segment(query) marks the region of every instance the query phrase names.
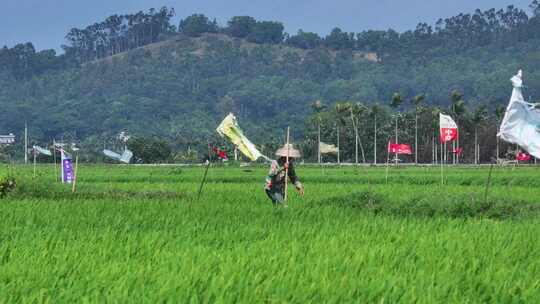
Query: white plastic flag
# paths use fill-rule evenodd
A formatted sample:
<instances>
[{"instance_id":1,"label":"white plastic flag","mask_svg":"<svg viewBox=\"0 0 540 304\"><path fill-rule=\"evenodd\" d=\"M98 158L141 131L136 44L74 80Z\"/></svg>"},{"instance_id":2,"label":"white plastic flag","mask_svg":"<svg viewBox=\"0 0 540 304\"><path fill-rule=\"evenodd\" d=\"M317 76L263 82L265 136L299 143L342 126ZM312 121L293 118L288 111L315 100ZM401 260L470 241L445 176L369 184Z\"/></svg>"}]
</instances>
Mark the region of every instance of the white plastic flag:
<instances>
[{"instance_id":1,"label":"white plastic flag","mask_svg":"<svg viewBox=\"0 0 540 304\"><path fill-rule=\"evenodd\" d=\"M125 149L119 160L120 161L124 163L125 163L129 164L132 157L133 157L133 152L127 149Z\"/></svg>"},{"instance_id":2,"label":"white plastic flag","mask_svg":"<svg viewBox=\"0 0 540 304\"><path fill-rule=\"evenodd\" d=\"M268 159L267 157L261 154L261 153L255 146L243 133L238 124L236 117L231 113L230 113L221 123L216 130L221 136L226 138L233 144L247 157L252 161L255 161L261 157Z\"/></svg>"},{"instance_id":3,"label":"white plastic flag","mask_svg":"<svg viewBox=\"0 0 540 304\"><path fill-rule=\"evenodd\" d=\"M36 153L43 154L48 156L52 156L52 154L50 150L43 148L39 146L34 145L33 148L33 149L35 152Z\"/></svg>"},{"instance_id":4,"label":"white plastic flag","mask_svg":"<svg viewBox=\"0 0 540 304\"><path fill-rule=\"evenodd\" d=\"M338 148L334 145L327 144L323 142L320 142L319 146L319 150L321 154L336 154L339 152L339 148Z\"/></svg>"},{"instance_id":5,"label":"white plastic flag","mask_svg":"<svg viewBox=\"0 0 540 304\"><path fill-rule=\"evenodd\" d=\"M525 102L522 93L523 82L522 81L522 70L516 75L510 79L513 85L513 90L509 104L499 130L498 136L503 140L520 146L536 158L540 158L540 111L536 109L534 104Z\"/></svg>"}]
</instances>

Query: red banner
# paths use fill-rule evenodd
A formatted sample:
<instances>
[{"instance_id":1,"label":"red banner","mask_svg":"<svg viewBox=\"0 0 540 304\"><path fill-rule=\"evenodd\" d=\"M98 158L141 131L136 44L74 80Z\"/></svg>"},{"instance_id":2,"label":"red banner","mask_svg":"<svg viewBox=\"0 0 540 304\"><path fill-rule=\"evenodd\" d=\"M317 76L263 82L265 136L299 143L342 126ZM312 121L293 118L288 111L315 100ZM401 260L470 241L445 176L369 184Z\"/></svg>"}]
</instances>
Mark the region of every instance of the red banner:
<instances>
[{"instance_id":1,"label":"red banner","mask_svg":"<svg viewBox=\"0 0 540 304\"><path fill-rule=\"evenodd\" d=\"M532 159L531 155L528 154L523 152L521 152L517 154L516 159L519 161L530 161Z\"/></svg>"},{"instance_id":2,"label":"red banner","mask_svg":"<svg viewBox=\"0 0 540 304\"><path fill-rule=\"evenodd\" d=\"M410 145L406 144L393 144L389 143L388 150L389 153L400 154L405 154L410 155L412 154L412 150Z\"/></svg>"},{"instance_id":3,"label":"red banner","mask_svg":"<svg viewBox=\"0 0 540 304\"><path fill-rule=\"evenodd\" d=\"M440 140L442 143L449 142L457 140L458 136L458 129L456 128L441 128L440 131Z\"/></svg>"}]
</instances>

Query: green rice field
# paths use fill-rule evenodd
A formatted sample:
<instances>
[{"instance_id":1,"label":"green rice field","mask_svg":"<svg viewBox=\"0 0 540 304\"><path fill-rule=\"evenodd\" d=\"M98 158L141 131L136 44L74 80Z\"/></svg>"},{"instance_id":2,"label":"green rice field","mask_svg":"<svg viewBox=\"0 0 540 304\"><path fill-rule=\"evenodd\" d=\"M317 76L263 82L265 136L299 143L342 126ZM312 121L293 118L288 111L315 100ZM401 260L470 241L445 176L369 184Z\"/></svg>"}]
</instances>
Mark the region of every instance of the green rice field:
<instances>
[{"instance_id":1,"label":"green rice field","mask_svg":"<svg viewBox=\"0 0 540 304\"><path fill-rule=\"evenodd\" d=\"M540 299L540 167L495 167L486 193L489 167L446 167L445 185L441 184L441 167L401 167L388 169L388 179L385 167L335 167L299 166L296 171L306 188L306 197L300 197L291 189L288 208L273 207L262 189L267 167L211 166L200 200L196 197L205 167L85 165L79 168L76 194L71 192L71 187L55 182L53 165L40 165L34 179L32 166L1 166L0 177L13 176L18 185L0 201L0 303L285 303L538 303Z\"/></svg>"}]
</instances>

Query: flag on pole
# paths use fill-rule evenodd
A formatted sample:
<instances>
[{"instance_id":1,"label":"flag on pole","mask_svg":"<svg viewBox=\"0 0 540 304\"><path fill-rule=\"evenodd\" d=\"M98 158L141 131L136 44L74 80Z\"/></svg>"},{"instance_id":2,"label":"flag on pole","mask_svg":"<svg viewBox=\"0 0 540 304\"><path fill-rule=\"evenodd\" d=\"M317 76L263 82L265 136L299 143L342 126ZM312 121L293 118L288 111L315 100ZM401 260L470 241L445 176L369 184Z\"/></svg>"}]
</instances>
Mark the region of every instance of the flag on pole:
<instances>
[{"instance_id":1,"label":"flag on pole","mask_svg":"<svg viewBox=\"0 0 540 304\"><path fill-rule=\"evenodd\" d=\"M459 147L452 150L452 152L453 154L458 155L458 156L462 154L463 150L463 148L461 147Z\"/></svg>"},{"instance_id":2,"label":"flag on pole","mask_svg":"<svg viewBox=\"0 0 540 304\"><path fill-rule=\"evenodd\" d=\"M522 77L522 70L516 75L510 79L513 85L513 90L509 104L499 130L498 136L502 139L510 143L517 144L536 158L540 158L540 111L536 109L535 104L525 102L522 93L523 84Z\"/></svg>"},{"instance_id":3,"label":"flag on pole","mask_svg":"<svg viewBox=\"0 0 540 304\"><path fill-rule=\"evenodd\" d=\"M61 150L60 149L61 153L62 171L61 170L62 177L62 182L65 183L71 184L73 182L74 178L72 162L71 156L66 153L62 148Z\"/></svg>"},{"instance_id":4,"label":"flag on pole","mask_svg":"<svg viewBox=\"0 0 540 304\"><path fill-rule=\"evenodd\" d=\"M320 142L319 145L319 150L321 154L336 154L339 152L339 148L334 145L327 144L323 142Z\"/></svg>"},{"instance_id":5,"label":"flag on pole","mask_svg":"<svg viewBox=\"0 0 540 304\"><path fill-rule=\"evenodd\" d=\"M268 159L267 157L263 155L255 146L243 133L238 124L236 117L231 113L221 122L221 123L216 130L221 136L226 138L232 143L247 157L252 161L255 161L261 157Z\"/></svg>"},{"instance_id":6,"label":"flag on pole","mask_svg":"<svg viewBox=\"0 0 540 304\"><path fill-rule=\"evenodd\" d=\"M410 145L406 144L394 144L389 142L388 149L388 151L389 153L400 154L412 155L412 150Z\"/></svg>"},{"instance_id":7,"label":"flag on pole","mask_svg":"<svg viewBox=\"0 0 540 304\"><path fill-rule=\"evenodd\" d=\"M449 116L444 114L440 113L440 141L443 143L451 141L457 140L458 136L458 127L454 120Z\"/></svg>"}]
</instances>

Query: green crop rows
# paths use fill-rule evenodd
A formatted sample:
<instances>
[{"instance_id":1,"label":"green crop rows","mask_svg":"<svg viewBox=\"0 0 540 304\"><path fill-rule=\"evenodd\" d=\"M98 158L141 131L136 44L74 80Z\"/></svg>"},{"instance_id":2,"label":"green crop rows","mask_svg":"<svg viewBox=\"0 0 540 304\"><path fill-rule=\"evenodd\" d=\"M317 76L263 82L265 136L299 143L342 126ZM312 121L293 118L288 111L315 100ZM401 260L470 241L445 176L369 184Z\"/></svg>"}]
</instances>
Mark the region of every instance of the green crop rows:
<instances>
[{"instance_id":1,"label":"green crop rows","mask_svg":"<svg viewBox=\"0 0 540 304\"><path fill-rule=\"evenodd\" d=\"M71 187L56 183L51 164L38 167L37 178L32 178L32 166L1 167L0 176L12 175L17 182L16 188L0 201L0 303L146 302L305 303L315 302L336 303L358 302L395 303L537 302L540 297L540 167L494 168L487 198L485 192L489 168L446 168L446 186L441 186L440 168L390 168L387 182L385 168L338 168L300 167L296 170L307 189L304 199L291 192L289 208L274 208L262 191L266 167L211 167L201 198L197 201L197 193L204 167L80 166L77 193L71 194Z\"/></svg>"}]
</instances>

